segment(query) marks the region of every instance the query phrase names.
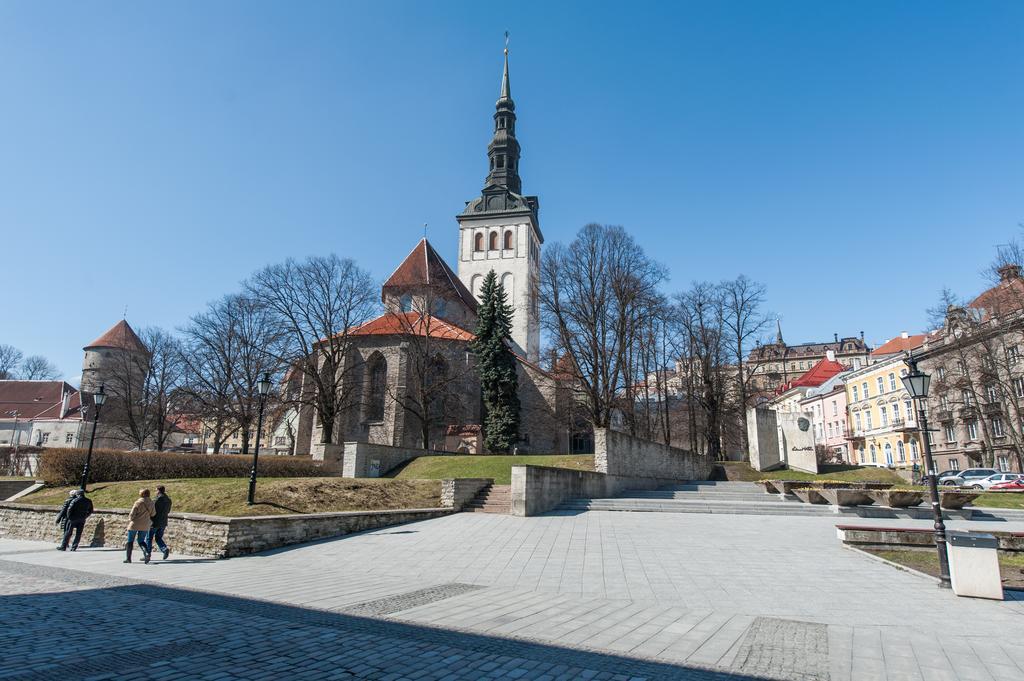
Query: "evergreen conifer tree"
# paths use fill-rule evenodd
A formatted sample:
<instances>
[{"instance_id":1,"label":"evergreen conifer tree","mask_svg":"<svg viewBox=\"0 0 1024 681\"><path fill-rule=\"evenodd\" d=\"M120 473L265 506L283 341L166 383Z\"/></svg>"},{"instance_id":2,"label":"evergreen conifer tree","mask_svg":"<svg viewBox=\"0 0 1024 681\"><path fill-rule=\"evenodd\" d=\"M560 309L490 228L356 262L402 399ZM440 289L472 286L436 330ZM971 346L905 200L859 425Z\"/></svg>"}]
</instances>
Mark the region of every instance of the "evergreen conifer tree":
<instances>
[{"instance_id":1,"label":"evergreen conifer tree","mask_svg":"<svg viewBox=\"0 0 1024 681\"><path fill-rule=\"evenodd\" d=\"M516 358L510 347L511 324L513 312L507 301L507 295L492 269L485 277L482 285L476 332L476 338L470 346L477 358L477 366L483 395L485 444L488 450L494 452L509 452L518 439L520 411Z\"/></svg>"}]
</instances>

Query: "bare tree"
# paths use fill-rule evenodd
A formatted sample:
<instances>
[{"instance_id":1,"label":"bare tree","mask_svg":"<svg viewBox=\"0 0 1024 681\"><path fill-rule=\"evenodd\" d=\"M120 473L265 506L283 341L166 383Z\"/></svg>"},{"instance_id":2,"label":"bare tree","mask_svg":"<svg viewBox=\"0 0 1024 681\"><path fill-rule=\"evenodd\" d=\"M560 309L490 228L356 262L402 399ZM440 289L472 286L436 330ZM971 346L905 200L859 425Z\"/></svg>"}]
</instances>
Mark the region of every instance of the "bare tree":
<instances>
[{"instance_id":1,"label":"bare tree","mask_svg":"<svg viewBox=\"0 0 1024 681\"><path fill-rule=\"evenodd\" d=\"M290 259L280 264L269 266L258 272L246 283L246 289L251 297L265 307L273 324L283 332L277 358L281 365L295 366L303 375L306 388L295 393L295 403L313 406L320 422L323 443L332 443L344 413L358 406L355 373L362 369L346 358L352 355L353 341L350 330L370 319L378 309L377 290L370 275L351 260L332 255L307 258L301 262Z\"/></svg>"},{"instance_id":2,"label":"bare tree","mask_svg":"<svg viewBox=\"0 0 1024 681\"><path fill-rule=\"evenodd\" d=\"M57 380L61 375L60 370L48 360L44 357L39 355L28 356L22 363L19 375L22 380Z\"/></svg>"},{"instance_id":3,"label":"bare tree","mask_svg":"<svg viewBox=\"0 0 1024 681\"><path fill-rule=\"evenodd\" d=\"M152 420L152 444L159 451L165 450L169 438L183 418L184 396L181 392L185 373L182 346L179 339L163 329L156 327L142 329L140 339L150 352L146 384L143 397Z\"/></svg>"},{"instance_id":4,"label":"bare tree","mask_svg":"<svg viewBox=\"0 0 1024 681\"><path fill-rule=\"evenodd\" d=\"M619 396L631 386L635 365L631 356L647 313L658 298L657 288L665 279L665 270L647 256L622 227L591 224L584 227L567 247L557 243L548 249L541 264L540 297L543 312L542 321L558 347L563 348L571 358L569 365L575 371L574 382L588 408L590 421L594 427L608 427Z\"/></svg>"},{"instance_id":5,"label":"bare tree","mask_svg":"<svg viewBox=\"0 0 1024 681\"><path fill-rule=\"evenodd\" d=\"M10 345L0 344L0 380L12 380L16 378L18 368L22 361L22 352Z\"/></svg>"},{"instance_id":6,"label":"bare tree","mask_svg":"<svg viewBox=\"0 0 1024 681\"><path fill-rule=\"evenodd\" d=\"M724 281L719 285L722 301L722 321L726 337L726 344L737 369L735 376L736 399L739 409L741 423L740 434L741 449L744 459L749 461L749 445L747 441L747 426L746 411L751 384L756 372L756 364L753 371L745 371L744 367L747 353L751 345L759 340L771 323L771 317L762 310L767 295L765 286L741 275L734 280Z\"/></svg>"}]
</instances>

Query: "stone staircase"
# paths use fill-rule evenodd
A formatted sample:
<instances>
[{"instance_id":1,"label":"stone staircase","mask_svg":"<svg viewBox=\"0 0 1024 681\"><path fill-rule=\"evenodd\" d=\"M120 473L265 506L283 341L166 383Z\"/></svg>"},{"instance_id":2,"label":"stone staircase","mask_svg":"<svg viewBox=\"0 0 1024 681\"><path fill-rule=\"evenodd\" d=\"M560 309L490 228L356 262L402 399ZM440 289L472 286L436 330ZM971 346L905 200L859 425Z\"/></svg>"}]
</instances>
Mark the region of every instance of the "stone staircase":
<instances>
[{"instance_id":1,"label":"stone staircase","mask_svg":"<svg viewBox=\"0 0 1024 681\"><path fill-rule=\"evenodd\" d=\"M585 499L570 499L558 507L560 511L600 510L605 511L700 513L807 516L833 516L837 513L831 506L805 504L798 501L784 499L781 495L767 494L761 486L751 482L731 482L699 481L670 486L654 490L628 490L613 498Z\"/></svg>"},{"instance_id":2,"label":"stone staircase","mask_svg":"<svg viewBox=\"0 0 1024 681\"><path fill-rule=\"evenodd\" d=\"M463 506L463 512L474 512L508 514L511 510L511 485L495 485L491 484L481 490L470 502Z\"/></svg>"}]
</instances>

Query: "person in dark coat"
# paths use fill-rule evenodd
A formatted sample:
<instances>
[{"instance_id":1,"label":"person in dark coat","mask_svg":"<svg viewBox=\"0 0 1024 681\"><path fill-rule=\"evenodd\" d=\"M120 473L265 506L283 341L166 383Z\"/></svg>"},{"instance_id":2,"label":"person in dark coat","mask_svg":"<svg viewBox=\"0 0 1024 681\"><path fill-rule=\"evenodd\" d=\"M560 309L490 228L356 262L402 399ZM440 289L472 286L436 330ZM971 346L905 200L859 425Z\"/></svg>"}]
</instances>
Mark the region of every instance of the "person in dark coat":
<instances>
[{"instance_id":1,"label":"person in dark coat","mask_svg":"<svg viewBox=\"0 0 1024 681\"><path fill-rule=\"evenodd\" d=\"M155 513L152 520L152 525L148 537L149 552L152 553L154 540L162 552L162 558L167 559L169 555L170 551L163 538L168 522L168 517L171 511L172 503L171 499L167 494L163 485L156 486L157 494L154 501L155 507Z\"/></svg>"},{"instance_id":2,"label":"person in dark coat","mask_svg":"<svg viewBox=\"0 0 1024 681\"><path fill-rule=\"evenodd\" d=\"M93 503L85 494L84 490L77 490L66 510L65 519L65 530L59 550L66 550L74 532L74 538L71 542L71 551L77 551L86 520L93 512Z\"/></svg>"},{"instance_id":3,"label":"person in dark coat","mask_svg":"<svg viewBox=\"0 0 1024 681\"><path fill-rule=\"evenodd\" d=\"M71 504L75 500L77 490L70 490L67 498L63 503L56 519L56 523L60 528L62 538L67 528L67 511ZM64 550L61 546L57 546L58 550Z\"/></svg>"}]
</instances>

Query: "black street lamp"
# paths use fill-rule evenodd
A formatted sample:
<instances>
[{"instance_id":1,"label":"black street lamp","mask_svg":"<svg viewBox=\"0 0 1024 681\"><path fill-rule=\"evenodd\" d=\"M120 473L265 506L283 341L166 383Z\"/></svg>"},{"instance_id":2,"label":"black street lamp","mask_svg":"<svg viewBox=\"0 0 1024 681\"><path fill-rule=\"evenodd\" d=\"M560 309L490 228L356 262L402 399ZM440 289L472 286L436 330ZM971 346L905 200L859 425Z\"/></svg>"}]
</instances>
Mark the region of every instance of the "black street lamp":
<instances>
[{"instance_id":1,"label":"black street lamp","mask_svg":"<svg viewBox=\"0 0 1024 681\"><path fill-rule=\"evenodd\" d=\"M101 408L104 404L106 400L104 385L101 385L98 392L93 394L93 399L96 410L94 417L93 423L86 460L83 469L80 487L84 493L86 490L90 469L96 430Z\"/></svg>"},{"instance_id":2,"label":"black street lamp","mask_svg":"<svg viewBox=\"0 0 1024 681\"><path fill-rule=\"evenodd\" d=\"M934 522L934 533L940 568L940 588L951 588L948 563L946 530L943 519L937 483L937 473L933 461L926 412L920 400L927 400L930 376L920 371L917 366L917 361L911 353L905 361L909 368L909 373L902 378L903 385L918 406L918 418L920 425L920 431L923 435L926 471L930 493Z\"/></svg>"},{"instance_id":3,"label":"black street lamp","mask_svg":"<svg viewBox=\"0 0 1024 681\"><path fill-rule=\"evenodd\" d=\"M253 460L249 484L247 501L248 505L254 505L254 499L257 475L258 456L259 452L265 402L271 388L271 382L269 373L265 373L263 379L258 382L259 403L258 422Z\"/></svg>"}]
</instances>

